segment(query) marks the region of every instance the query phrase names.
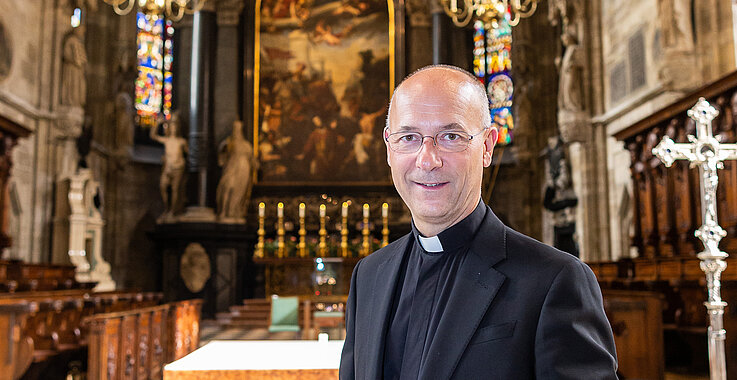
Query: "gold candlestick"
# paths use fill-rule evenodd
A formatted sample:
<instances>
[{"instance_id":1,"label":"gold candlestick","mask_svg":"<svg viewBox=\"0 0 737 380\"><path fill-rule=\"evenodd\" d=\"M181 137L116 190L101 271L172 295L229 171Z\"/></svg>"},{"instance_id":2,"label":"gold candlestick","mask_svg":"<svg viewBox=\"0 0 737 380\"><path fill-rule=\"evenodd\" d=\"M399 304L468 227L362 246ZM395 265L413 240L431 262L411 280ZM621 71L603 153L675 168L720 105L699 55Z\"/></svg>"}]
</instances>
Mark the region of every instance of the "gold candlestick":
<instances>
[{"instance_id":1,"label":"gold candlestick","mask_svg":"<svg viewBox=\"0 0 737 380\"><path fill-rule=\"evenodd\" d=\"M361 255L366 256L370 253L369 222L369 206L366 202L363 206L363 227L362 231L363 239L361 249Z\"/></svg>"},{"instance_id":2,"label":"gold candlestick","mask_svg":"<svg viewBox=\"0 0 737 380\"><path fill-rule=\"evenodd\" d=\"M258 240L255 249L254 256L257 258L264 258L264 241L265 231L264 227L265 221L264 222L265 216L265 202L260 202L258 207L259 227L257 231Z\"/></svg>"},{"instance_id":3,"label":"gold candlestick","mask_svg":"<svg viewBox=\"0 0 737 380\"><path fill-rule=\"evenodd\" d=\"M320 204L320 226L319 233L318 256L323 257L327 256L327 244L326 240L327 234L326 227L325 229L326 208L325 204Z\"/></svg>"},{"instance_id":4,"label":"gold candlestick","mask_svg":"<svg viewBox=\"0 0 737 380\"><path fill-rule=\"evenodd\" d=\"M277 214L278 218L277 223L277 257L282 259L285 255L285 237L284 220L283 216L284 206L282 202L279 202L277 206Z\"/></svg>"},{"instance_id":5,"label":"gold candlestick","mask_svg":"<svg viewBox=\"0 0 737 380\"><path fill-rule=\"evenodd\" d=\"M299 257L307 257L306 240L305 215L305 204L300 202L299 207L299 221L300 225L299 230L299 238L298 249Z\"/></svg>"},{"instance_id":6,"label":"gold candlestick","mask_svg":"<svg viewBox=\"0 0 737 380\"><path fill-rule=\"evenodd\" d=\"M388 203L383 203L382 206L382 220L383 224L382 233L382 240L381 247L385 247L389 243L389 239L388 216L388 210L389 206Z\"/></svg>"},{"instance_id":7,"label":"gold candlestick","mask_svg":"<svg viewBox=\"0 0 737 380\"><path fill-rule=\"evenodd\" d=\"M343 202L342 204L341 217L342 215L341 230L341 256L345 258L345 257L349 257L348 240L348 202Z\"/></svg>"}]
</instances>

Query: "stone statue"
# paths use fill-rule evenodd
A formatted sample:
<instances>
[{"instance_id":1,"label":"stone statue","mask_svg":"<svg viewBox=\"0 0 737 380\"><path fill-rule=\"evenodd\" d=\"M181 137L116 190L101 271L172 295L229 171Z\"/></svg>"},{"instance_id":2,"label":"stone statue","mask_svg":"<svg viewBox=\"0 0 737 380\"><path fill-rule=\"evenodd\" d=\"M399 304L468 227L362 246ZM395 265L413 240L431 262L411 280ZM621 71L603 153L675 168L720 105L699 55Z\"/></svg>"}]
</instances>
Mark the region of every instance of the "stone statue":
<instances>
[{"instance_id":1,"label":"stone statue","mask_svg":"<svg viewBox=\"0 0 737 380\"><path fill-rule=\"evenodd\" d=\"M61 101L64 105L84 107L86 99L86 80L85 75L87 63L87 56L84 44L84 34L83 27L74 28L74 29L66 35L63 45L62 94Z\"/></svg>"},{"instance_id":2,"label":"stone statue","mask_svg":"<svg viewBox=\"0 0 737 380\"><path fill-rule=\"evenodd\" d=\"M114 101L115 117L115 155L121 158L127 158L129 149L133 146L134 141L135 115L133 100L127 88L128 86L125 82L121 81Z\"/></svg>"},{"instance_id":3,"label":"stone statue","mask_svg":"<svg viewBox=\"0 0 737 380\"><path fill-rule=\"evenodd\" d=\"M253 152L253 148L250 142L243 137L243 125L239 119L233 122L233 134L224 140L219 149L218 160L219 165L223 167L222 175L217 188L217 195L218 217L221 222L243 223L247 205L252 185L252 171L257 165Z\"/></svg>"},{"instance_id":4,"label":"stone statue","mask_svg":"<svg viewBox=\"0 0 737 380\"><path fill-rule=\"evenodd\" d=\"M164 136L157 134L157 127L152 127L150 131L150 138L164 145L165 153L163 157L163 166L160 181L160 191L165 207L165 212L159 220L159 222L165 221L172 216L178 210L182 181L186 167L186 163L185 156L188 152L188 145L187 140L178 135L178 130L180 126L179 117L177 113L172 115L171 120L163 124L165 133ZM171 194L169 197L169 190Z\"/></svg>"},{"instance_id":5,"label":"stone statue","mask_svg":"<svg viewBox=\"0 0 737 380\"><path fill-rule=\"evenodd\" d=\"M665 48L678 48L686 50L691 49L693 45L691 19L692 15L691 6L691 0L658 0L658 6L659 18L662 36L662 43Z\"/></svg>"},{"instance_id":6,"label":"stone statue","mask_svg":"<svg viewBox=\"0 0 737 380\"><path fill-rule=\"evenodd\" d=\"M575 222L575 209L578 201L572 185L562 139L558 136L549 138L547 147L544 152L547 156L546 188L543 203L544 207L553 212L554 226L554 247L578 257L579 253L578 245L575 240L576 227Z\"/></svg>"},{"instance_id":7,"label":"stone statue","mask_svg":"<svg viewBox=\"0 0 737 380\"><path fill-rule=\"evenodd\" d=\"M560 66L560 72L558 102L558 106L559 110L574 111L583 111L584 107L583 100L583 54L573 28L568 27L561 36L561 40L565 49L563 55Z\"/></svg>"}]
</instances>

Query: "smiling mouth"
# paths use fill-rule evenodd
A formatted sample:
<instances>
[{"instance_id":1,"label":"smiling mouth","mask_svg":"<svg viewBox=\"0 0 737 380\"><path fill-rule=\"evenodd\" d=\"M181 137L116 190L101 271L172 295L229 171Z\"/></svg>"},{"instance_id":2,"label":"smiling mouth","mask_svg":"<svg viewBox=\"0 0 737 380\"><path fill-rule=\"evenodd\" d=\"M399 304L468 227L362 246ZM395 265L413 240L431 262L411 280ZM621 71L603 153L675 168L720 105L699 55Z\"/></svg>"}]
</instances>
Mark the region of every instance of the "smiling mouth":
<instances>
[{"instance_id":1,"label":"smiling mouth","mask_svg":"<svg viewBox=\"0 0 737 380\"><path fill-rule=\"evenodd\" d=\"M425 188L432 189L436 189L442 187L447 184L447 182L437 183L428 183L414 182L418 185Z\"/></svg>"}]
</instances>

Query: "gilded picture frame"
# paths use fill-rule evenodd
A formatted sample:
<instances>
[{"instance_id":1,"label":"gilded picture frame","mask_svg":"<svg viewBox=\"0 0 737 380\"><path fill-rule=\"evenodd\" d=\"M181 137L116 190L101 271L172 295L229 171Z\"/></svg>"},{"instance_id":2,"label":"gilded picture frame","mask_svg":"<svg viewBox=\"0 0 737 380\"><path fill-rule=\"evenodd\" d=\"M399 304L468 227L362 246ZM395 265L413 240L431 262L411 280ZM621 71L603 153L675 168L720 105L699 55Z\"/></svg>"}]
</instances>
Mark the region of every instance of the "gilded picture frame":
<instances>
[{"instance_id":1,"label":"gilded picture frame","mask_svg":"<svg viewBox=\"0 0 737 380\"><path fill-rule=\"evenodd\" d=\"M255 180L258 185L376 186L391 184L382 134L388 103L395 86L397 41L394 2L389 0L257 0L254 13L253 84L253 144L259 167Z\"/></svg>"}]
</instances>

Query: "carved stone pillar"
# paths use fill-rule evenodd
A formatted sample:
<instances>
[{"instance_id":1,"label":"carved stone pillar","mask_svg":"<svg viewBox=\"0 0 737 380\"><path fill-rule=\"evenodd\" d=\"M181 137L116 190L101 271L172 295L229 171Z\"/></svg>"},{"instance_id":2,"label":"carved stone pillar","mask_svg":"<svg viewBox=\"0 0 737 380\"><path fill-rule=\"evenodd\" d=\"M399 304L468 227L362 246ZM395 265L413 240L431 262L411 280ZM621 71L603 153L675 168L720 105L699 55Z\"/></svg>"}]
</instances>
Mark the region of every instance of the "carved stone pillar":
<instances>
[{"instance_id":1,"label":"carved stone pillar","mask_svg":"<svg viewBox=\"0 0 737 380\"><path fill-rule=\"evenodd\" d=\"M576 233L581 250L580 255L582 260L597 261L610 259L609 231L609 223L607 203L606 131L604 125L592 123L591 117L597 105L592 89L594 85L592 72L596 69L587 65L588 57L596 50L595 25L600 22L600 3L577 0L550 0L548 18L553 26L559 27L560 35L559 56L556 60L559 73L557 109L558 126L560 135L569 146L568 150L575 193L580 201L576 211Z\"/></svg>"},{"instance_id":2,"label":"carved stone pillar","mask_svg":"<svg viewBox=\"0 0 737 380\"><path fill-rule=\"evenodd\" d=\"M111 265L102 258L102 236L104 223L99 207L99 183L93 178L90 169L79 169L76 173L61 180L57 183L57 193L54 228L53 262L63 264L72 263L76 268L75 279L79 282L97 282L96 291L107 291L116 289L110 274Z\"/></svg>"}]
</instances>

